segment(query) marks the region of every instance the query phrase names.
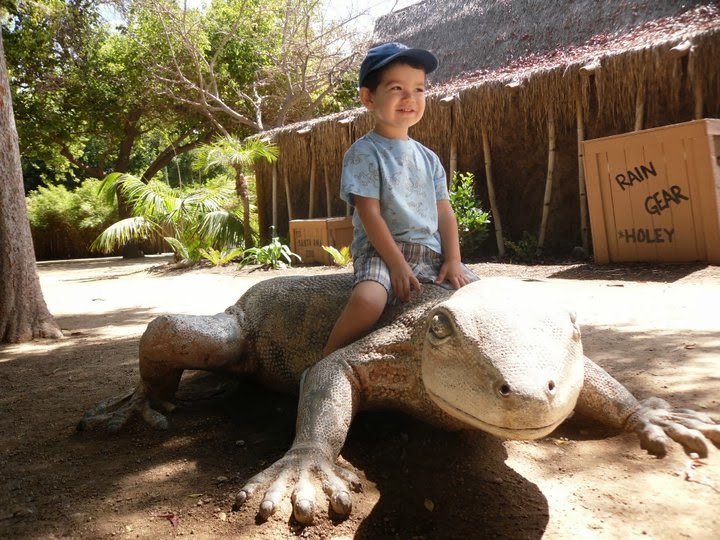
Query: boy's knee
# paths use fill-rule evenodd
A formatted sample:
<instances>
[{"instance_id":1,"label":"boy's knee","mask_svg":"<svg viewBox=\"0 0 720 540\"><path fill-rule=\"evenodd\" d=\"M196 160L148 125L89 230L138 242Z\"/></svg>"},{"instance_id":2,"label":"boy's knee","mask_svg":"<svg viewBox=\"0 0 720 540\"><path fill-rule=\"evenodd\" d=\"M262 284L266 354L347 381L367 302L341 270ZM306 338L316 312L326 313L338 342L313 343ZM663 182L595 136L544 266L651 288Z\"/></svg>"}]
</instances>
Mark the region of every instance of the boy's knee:
<instances>
[{"instance_id":1,"label":"boy's knee","mask_svg":"<svg viewBox=\"0 0 720 540\"><path fill-rule=\"evenodd\" d=\"M379 314L384 310L388 300L388 293L384 286L378 282L369 280L358 283L354 288L351 296L351 300L357 307L367 311Z\"/></svg>"}]
</instances>

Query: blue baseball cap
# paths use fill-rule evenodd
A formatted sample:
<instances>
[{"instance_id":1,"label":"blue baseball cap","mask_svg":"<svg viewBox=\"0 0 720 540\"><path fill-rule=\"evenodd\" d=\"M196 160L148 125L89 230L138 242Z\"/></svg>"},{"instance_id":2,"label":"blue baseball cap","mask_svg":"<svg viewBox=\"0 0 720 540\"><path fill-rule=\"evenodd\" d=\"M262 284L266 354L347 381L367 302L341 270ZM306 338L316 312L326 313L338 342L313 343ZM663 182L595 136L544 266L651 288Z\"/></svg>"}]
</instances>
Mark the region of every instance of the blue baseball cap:
<instances>
[{"instance_id":1,"label":"blue baseball cap","mask_svg":"<svg viewBox=\"0 0 720 540\"><path fill-rule=\"evenodd\" d=\"M416 48L411 48L401 43L391 42L379 45L370 49L367 54L361 65L359 79L359 87L363 86L366 78L371 73L387 65L391 62L399 58L406 58L414 61L422 65L426 73L430 73L436 69L438 65L438 60L432 53L424 49Z\"/></svg>"}]
</instances>

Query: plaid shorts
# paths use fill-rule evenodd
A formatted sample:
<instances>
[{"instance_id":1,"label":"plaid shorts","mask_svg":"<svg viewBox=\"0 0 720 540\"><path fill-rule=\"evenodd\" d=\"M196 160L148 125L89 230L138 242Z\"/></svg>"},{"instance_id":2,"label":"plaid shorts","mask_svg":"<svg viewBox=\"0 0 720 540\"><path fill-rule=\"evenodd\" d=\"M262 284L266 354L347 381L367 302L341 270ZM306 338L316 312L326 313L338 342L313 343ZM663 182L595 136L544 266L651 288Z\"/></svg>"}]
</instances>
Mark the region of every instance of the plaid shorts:
<instances>
[{"instance_id":1,"label":"plaid shorts","mask_svg":"<svg viewBox=\"0 0 720 540\"><path fill-rule=\"evenodd\" d=\"M388 304L393 305L397 303L397 299L393 293L389 269L372 245L368 243L367 247L357 255L353 257L354 275L354 285L364 281L375 281L384 286L388 293ZM423 245L411 243L398 243L398 246L413 272L421 283L435 283L443 261L442 255ZM463 265L463 269L471 282L479 279L473 272ZM446 280L439 285L451 291L455 287Z\"/></svg>"}]
</instances>

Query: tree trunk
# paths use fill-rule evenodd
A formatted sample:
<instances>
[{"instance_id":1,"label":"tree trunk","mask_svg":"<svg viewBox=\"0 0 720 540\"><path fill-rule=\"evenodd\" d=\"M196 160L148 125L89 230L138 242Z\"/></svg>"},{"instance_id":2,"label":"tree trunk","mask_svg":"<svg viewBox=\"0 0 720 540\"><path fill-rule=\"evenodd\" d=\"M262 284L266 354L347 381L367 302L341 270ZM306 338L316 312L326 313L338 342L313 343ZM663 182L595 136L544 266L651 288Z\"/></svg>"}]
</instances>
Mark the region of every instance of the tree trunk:
<instances>
[{"instance_id":1,"label":"tree trunk","mask_svg":"<svg viewBox=\"0 0 720 540\"><path fill-rule=\"evenodd\" d=\"M2 43L0 35L0 343L15 343L29 341L35 338L59 338L63 335L46 305L39 282L24 193L17 134L12 107L8 76Z\"/></svg>"},{"instance_id":2,"label":"tree trunk","mask_svg":"<svg viewBox=\"0 0 720 540\"><path fill-rule=\"evenodd\" d=\"M236 179L236 192L241 201L243 209L243 230L244 244L243 248L246 249L253 246L252 234L250 220L250 208L249 191L246 178L241 167L235 167Z\"/></svg>"},{"instance_id":3,"label":"tree trunk","mask_svg":"<svg viewBox=\"0 0 720 540\"><path fill-rule=\"evenodd\" d=\"M140 132L137 125L141 115L139 111L135 110L129 112L127 120L125 121L124 136L121 142L117 158L113 172L126 173L129 171L132 150L134 143ZM135 259L144 257L139 241L135 240L131 240L122 247L121 251L123 259ZM132 214L131 206L119 190L116 194L117 198L119 219L129 218Z\"/></svg>"}]
</instances>

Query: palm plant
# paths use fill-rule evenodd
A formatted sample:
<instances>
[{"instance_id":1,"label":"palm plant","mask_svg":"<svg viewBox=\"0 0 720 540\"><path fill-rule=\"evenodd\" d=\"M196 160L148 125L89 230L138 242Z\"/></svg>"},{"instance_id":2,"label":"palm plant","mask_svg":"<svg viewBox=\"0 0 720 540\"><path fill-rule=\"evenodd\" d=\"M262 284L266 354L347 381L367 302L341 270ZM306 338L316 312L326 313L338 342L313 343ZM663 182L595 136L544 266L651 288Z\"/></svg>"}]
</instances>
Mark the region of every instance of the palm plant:
<instances>
[{"instance_id":1,"label":"palm plant","mask_svg":"<svg viewBox=\"0 0 720 540\"><path fill-rule=\"evenodd\" d=\"M130 203L132 216L117 222L106 229L98 236L91 246L93 250L109 253L132 241L148 240L157 235L163 237L171 247L177 261L197 262L202 258L202 249L235 247L241 243L244 232L243 223L239 216L230 210L234 197L233 188L228 184L214 186L204 185L185 194L158 181L151 181L146 184L139 178L129 174L112 173L103 180L100 187L100 192L111 198L119 190Z\"/></svg>"},{"instance_id":2,"label":"palm plant","mask_svg":"<svg viewBox=\"0 0 720 540\"><path fill-rule=\"evenodd\" d=\"M242 204L242 220L244 228L244 245L246 249L253 246L250 211L250 195L247 180L245 174L245 169L259 159L264 159L271 163L277 159L278 151L276 146L260 139L248 139L243 141L231 134L218 139L213 143L199 148L196 156L195 167L199 170L207 170L215 165L231 169L235 176L235 187L237 195Z\"/></svg>"}]
</instances>

